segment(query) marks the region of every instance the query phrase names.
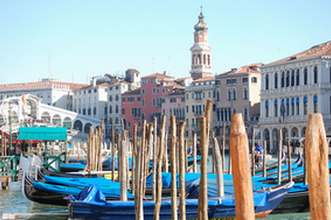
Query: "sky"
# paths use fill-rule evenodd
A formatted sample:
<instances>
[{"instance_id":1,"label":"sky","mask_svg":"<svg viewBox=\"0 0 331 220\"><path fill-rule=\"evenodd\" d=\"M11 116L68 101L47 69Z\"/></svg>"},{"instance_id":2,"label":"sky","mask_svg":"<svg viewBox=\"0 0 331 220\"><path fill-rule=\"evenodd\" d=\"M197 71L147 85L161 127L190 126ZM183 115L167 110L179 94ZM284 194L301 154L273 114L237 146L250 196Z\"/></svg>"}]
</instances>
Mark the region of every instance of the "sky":
<instances>
[{"instance_id":1,"label":"sky","mask_svg":"<svg viewBox=\"0 0 331 220\"><path fill-rule=\"evenodd\" d=\"M306 49L317 44L331 40L331 0L238 0L234 1L222 0L120 0L96 0L92 1L70 0L31 0L27 1L13 0L0 0L0 83L26 82L39 80L43 78L53 78L61 80L87 83L90 77L107 73L122 75L127 68L137 68L143 75L166 71L171 75L177 77L189 76L190 66L190 48L193 43L193 26L197 21L201 4L209 29L209 43L212 49L212 61L213 71L218 74L233 68L252 63L268 63Z\"/></svg>"}]
</instances>

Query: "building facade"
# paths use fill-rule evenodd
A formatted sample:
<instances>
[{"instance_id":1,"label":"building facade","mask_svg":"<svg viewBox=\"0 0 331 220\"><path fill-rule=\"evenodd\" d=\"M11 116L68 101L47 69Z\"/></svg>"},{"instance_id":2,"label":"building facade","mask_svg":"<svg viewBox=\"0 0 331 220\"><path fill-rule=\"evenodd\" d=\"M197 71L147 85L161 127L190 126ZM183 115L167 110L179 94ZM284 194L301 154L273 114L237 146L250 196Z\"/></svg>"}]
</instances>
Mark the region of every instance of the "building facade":
<instances>
[{"instance_id":1,"label":"building facade","mask_svg":"<svg viewBox=\"0 0 331 220\"><path fill-rule=\"evenodd\" d=\"M307 116L309 112L320 112L323 116L326 130L330 135L331 129L331 41L311 47L312 48L266 65L261 68L262 76L261 101L261 115L259 124L263 139L267 140L271 151L276 149L279 138L279 130L282 129L284 140L303 138L304 137L307 120Z\"/></svg>"},{"instance_id":2,"label":"building facade","mask_svg":"<svg viewBox=\"0 0 331 220\"><path fill-rule=\"evenodd\" d=\"M102 77L95 77L91 80L91 84L89 86L76 90L74 94L74 110L80 114L89 116L94 117L104 122L105 126L105 133L106 137L110 137L112 128L118 130L122 129L122 110L126 109L122 107L122 95L127 92L136 89L140 84L140 75L138 71L134 69L130 69L125 72L125 76L121 77L107 74Z\"/></svg>"},{"instance_id":3,"label":"building facade","mask_svg":"<svg viewBox=\"0 0 331 220\"><path fill-rule=\"evenodd\" d=\"M170 126L170 115L174 115L177 121L185 121L185 91L184 87L182 88L178 88L174 89L171 93L164 97L164 101L162 104L162 113L166 115L167 121L166 127Z\"/></svg>"},{"instance_id":4,"label":"building facade","mask_svg":"<svg viewBox=\"0 0 331 220\"><path fill-rule=\"evenodd\" d=\"M204 114L205 108L206 100L209 99L213 100L215 95L215 78L212 76L208 76L206 77L197 79L192 82L189 86L185 87L185 103L186 131L186 135L191 136L192 132L196 132L200 130L199 118Z\"/></svg>"},{"instance_id":5,"label":"building facade","mask_svg":"<svg viewBox=\"0 0 331 220\"><path fill-rule=\"evenodd\" d=\"M226 131L228 132L232 113L242 113L246 126L251 127L256 125L258 121L260 109L259 110L261 82L261 75L260 70L261 64L253 64L241 67L239 69L235 68L228 72L216 76L216 85L214 101L216 106L214 117L214 122L215 132L217 135L221 133L223 126L227 127Z\"/></svg>"},{"instance_id":6,"label":"building facade","mask_svg":"<svg viewBox=\"0 0 331 220\"><path fill-rule=\"evenodd\" d=\"M22 83L2 84L0 86L0 100L7 98L20 96L28 94L34 95L40 99L42 103L56 107L65 109L72 110L73 106L73 91L80 88L86 86L86 84L73 83L63 82L51 79L43 79L43 80L35 82Z\"/></svg>"}]
</instances>

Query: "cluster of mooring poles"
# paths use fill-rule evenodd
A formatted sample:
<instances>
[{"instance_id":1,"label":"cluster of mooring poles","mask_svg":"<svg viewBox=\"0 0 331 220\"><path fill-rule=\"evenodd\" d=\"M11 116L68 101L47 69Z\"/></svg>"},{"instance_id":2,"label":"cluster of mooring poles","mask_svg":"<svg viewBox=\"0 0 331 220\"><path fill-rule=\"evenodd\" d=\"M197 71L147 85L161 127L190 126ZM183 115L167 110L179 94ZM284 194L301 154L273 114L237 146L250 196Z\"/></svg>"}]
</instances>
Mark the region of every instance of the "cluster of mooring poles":
<instances>
[{"instance_id":1,"label":"cluster of mooring poles","mask_svg":"<svg viewBox=\"0 0 331 220\"><path fill-rule=\"evenodd\" d=\"M171 172L171 212L173 220L186 220L186 205L185 174L189 172L201 172L198 211L198 219L203 220L208 219L208 180L207 171L208 151L211 147L213 169L216 173L217 191L220 198L224 195L225 151L225 126L223 130L223 138L220 146L218 139L214 135L211 128L212 123L212 102L207 100L205 114L199 118L200 128L198 133L192 133L191 150L188 149L188 141L185 141L185 122L177 122L175 116L170 116L170 129L166 129L166 116L162 115L160 123L156 118L150 123L143 121L140 127L134 125L131 138L126 130L116 135L112 128L112 179L115 180L115 167L118 167L118 180L121 186L121 193L120 198L123 202L128 200L127 192L129 188L135 196L136 220L144 220L144 210L143 206L146 192L146 179L148 175L152 174L152 199L155 203L154 219L159 220L162 200L162 172ZM328 156L328 146L323 121L321 114L309 114L307 127L305 135L305 167L309 191L310 212L312 220L331 219ZM233 175L233 182L236 205L236 219L243 220L255 219L252 178L255 173L254 155L255 135L255 129L253 133L251 156L249 150L249 143L244 122L241 114L232 114L230 130L230 157L227 171ZM100 171L102 167L101 160L101 143L103 139L103 126L90 131L88 142L88 170L95 170ZM283 142L281 129L279 133L280 139L278 157L278 184L282 183L282 156ZM292 180L291 171L291 146L288 141L287 146L288 175L287 180ZM262 155L263 161L263 176L267 176L267 157L265 148ZM192 167L188 167L188 151L193 158ZM199 167L197 161L198 150L201 154L201 161ZM179 189L177 189L176 178L179 172ZM131 152L131 158L130 165L128 158ZM198 143L197 135L201 138Z\"/></svg>"}]
</instances>

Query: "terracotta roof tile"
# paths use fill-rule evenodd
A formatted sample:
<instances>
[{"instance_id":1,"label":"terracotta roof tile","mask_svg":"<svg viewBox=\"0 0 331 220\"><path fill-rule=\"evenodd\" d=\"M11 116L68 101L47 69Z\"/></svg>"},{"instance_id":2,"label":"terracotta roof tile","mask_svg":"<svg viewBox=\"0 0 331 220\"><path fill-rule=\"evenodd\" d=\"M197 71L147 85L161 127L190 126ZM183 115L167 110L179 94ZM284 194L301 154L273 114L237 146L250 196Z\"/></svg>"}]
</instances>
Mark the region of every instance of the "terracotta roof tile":
<instances>
[{"instance_id":1,"label":"terracotta roof tile","mask_svg":"<svg viewBox=\"0 0 331 220\"><path fill-rule=\"evenodd\" d=\"M270 63L265 66L273 65L284 64L292 62L299 60L304 60L308 59L317 58L325 56L331 56L331 39L330 41L316 45L306 50L293 55L287 57Z\"/></svg>"}]
</instances>

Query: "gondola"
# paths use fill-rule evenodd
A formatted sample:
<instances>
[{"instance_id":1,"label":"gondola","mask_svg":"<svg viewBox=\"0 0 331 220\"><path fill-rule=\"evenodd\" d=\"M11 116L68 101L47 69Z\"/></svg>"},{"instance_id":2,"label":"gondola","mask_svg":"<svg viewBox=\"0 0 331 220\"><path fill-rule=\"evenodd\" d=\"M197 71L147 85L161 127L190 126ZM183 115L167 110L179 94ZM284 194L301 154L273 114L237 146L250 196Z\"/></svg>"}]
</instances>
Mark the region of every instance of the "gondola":
<instances>
[{"instance_id":1,"label":"gondola","mask_svg":"<svg viewBox=\"0 0 331 220\"><path fill-rule=\"evenodd\" d=\"M77 198L72 198L72 199L69 205L69 218L88 219L115 219L128 220L135 219L135 205L134 201L106 201L103 194L95 187L90 187ZM254 192L254 204L256 216L260 217L264 217L270 213L276 208L283 199L293 184L294 183L289 183L282 186ZM208 214L209 218L216 218L235 217L235 203L233 194L227 194L221 198L219 197L209 198L208 203ZM198 199L186 199L186 219L197 219L198 203ZM170 199L164 199L161 203L160 219L171 219L171 203ZM144 219L154 219L154 211L155 203L152 201L145 201L143 203L144 215Z\"/></svg>"},{"instance_id":2,"label":"gondola","mask_svg":"<svg viewBox=\"0 0 331 220\"><path fill-rule=\"evenodd\" d=\"M69 186L57 184L38 181L33 180L27 176L24 176L23 185L23 192L27 199L36 202L44 204L49 204L54 205L65 206L69 203L66 199L67 196L77 196L87 187L83 186L79 186L79 183L75 186ZM107 200L115 200L119 199L120 195L120 190L119 186L115 184L116 185L111 185L107 188L103 187L99 187L105 196ZM130 193L128 193L128 198L133 200L134 196Z\"/></svg>"}]
</instances>

